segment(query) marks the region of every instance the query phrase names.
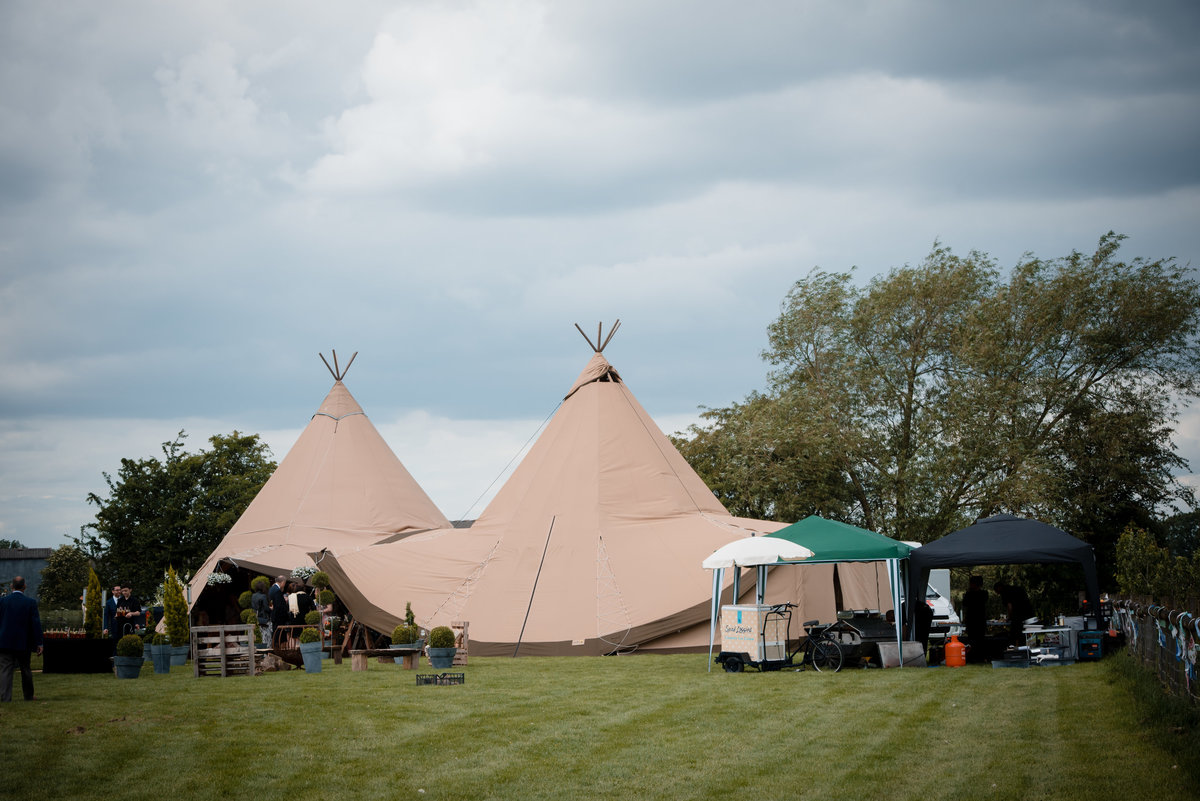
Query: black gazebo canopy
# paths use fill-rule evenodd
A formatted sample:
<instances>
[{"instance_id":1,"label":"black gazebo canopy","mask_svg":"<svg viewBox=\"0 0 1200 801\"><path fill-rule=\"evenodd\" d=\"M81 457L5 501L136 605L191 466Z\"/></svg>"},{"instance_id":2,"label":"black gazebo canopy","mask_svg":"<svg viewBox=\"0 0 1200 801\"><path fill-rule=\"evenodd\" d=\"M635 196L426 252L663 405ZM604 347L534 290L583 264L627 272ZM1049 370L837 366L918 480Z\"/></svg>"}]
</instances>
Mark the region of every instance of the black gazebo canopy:
<instances>
[{"instance_id":1,"label":"black gazebo canopy","mask_svg":"<svg viewBox=\"0 0 1200 801\"><path fill-rule=\"evenodd\" d=\"M1089 544L1051 525L1034 520L1019 518L1006 513L979 520L974 524L912 551L908 561L908 587L926 587L930 569L981 565L1047 563L1077 563L1083 569L1089 605L1098 622L1100 618L1099 592L1094 550ZM915 626L915 607L909 606L909 626Z\"/></svg>"}]
</instances>

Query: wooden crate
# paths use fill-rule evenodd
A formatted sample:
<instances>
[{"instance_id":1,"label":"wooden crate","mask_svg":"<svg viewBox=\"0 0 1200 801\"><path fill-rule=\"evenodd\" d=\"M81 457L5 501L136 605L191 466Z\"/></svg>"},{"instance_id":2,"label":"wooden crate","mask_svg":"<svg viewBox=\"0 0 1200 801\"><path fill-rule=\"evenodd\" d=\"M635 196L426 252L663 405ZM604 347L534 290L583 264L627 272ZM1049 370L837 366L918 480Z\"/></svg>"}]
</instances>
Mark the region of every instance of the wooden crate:
<instances>
[{"instance_id":1,"label":"wooden crate","mask_svg":"<svg viewBox=\"0 0 1200 801\"><path fill-rule=\"evenodd\" d=\"M196 626L191 628L191 644L195 677L210 676L255 675L256 644L254 640L254 625L230 625L226 626Z\"/></svg>"},{"instance_id":2,"label":"wooden crate","mask_svg":"<svg viewBox=\"0 0 1200 801\"><path fill-rule=\"evenodd\" d=\"M469 642L468 631L469 625L467 621L451 621L450 628L454 631L456 652L452 664L453 666L467 665L468 647Z\"/></svg>"}]
</instances>

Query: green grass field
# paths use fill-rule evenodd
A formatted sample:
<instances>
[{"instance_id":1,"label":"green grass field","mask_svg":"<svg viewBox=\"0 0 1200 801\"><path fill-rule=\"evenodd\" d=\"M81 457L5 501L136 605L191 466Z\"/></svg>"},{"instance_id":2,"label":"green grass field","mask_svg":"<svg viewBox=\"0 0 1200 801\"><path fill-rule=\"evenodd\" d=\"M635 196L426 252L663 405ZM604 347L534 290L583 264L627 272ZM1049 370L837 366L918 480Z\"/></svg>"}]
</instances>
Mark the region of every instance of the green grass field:
<instances>
[{"instance_id":1,"label":"green grass field","mask_svg":"<svg viewBox=\"0 0 1200 801\"><path fill-rule=\"evenodd\" d=\"M1019 670L984 667L726 674L706 671L706 657L637 655L605 658L471 658L462 687L416 686L413 672L373 661L365 673L326 661L323 673L288 672L255 677L193 679L191 665L155 676L148 663L135 681L106 676L35 675L38 702L0 705L0 761L7 796L24 799L288 799L764 799L1114 799L1146 801L1199 798L1197 754L1170 744L1178 729L1136 703L1119 653L1103 662Z\"/></svg>"}]
</instances>

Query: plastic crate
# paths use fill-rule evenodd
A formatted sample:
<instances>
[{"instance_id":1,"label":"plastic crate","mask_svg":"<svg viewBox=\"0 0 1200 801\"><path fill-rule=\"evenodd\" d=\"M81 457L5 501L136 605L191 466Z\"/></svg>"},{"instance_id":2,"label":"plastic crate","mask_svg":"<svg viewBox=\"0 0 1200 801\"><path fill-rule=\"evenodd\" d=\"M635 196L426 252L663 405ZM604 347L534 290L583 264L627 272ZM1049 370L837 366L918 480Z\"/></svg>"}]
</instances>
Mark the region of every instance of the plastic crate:
<instances>
[{"instance_id":1,"label":"plastic crate","mask_svg":"<svg viewBox=\"0 0 1200 801\"><path fill-rule=\"evenodd\" d=\"M465 673L450 673L428 674L416 674L416 683L418 686L425 685L434 685L441 686L465 684Z\"/></svg>"},{"instance_id":2,"label":"plastic crate","mask_svg":"<svg viewBox=\"0 0 1200 801\"><path fill-rule=\"evenodd\" d=\"M1102 632L1080 632L1078 644L1079 648L1078 660L1099 660L1103 654L1103 641L1104 637Z\"/></svg>"}]
</instances>

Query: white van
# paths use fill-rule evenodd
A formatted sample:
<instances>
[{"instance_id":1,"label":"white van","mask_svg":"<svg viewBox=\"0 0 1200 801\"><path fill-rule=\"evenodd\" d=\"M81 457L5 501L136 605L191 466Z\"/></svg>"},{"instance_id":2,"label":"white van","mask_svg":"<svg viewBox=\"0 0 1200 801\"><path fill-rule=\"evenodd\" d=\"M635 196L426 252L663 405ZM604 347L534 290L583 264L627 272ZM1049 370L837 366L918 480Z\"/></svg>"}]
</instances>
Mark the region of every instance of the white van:
<instances>
[{"instance_id":1,"label":"white van","mask_svg":"<svg viewBox=\"0 0 1200 801\"><path fill-rule=\"evenodd\" d=\"M933 625L961 625L961 619L954 609L949 599L949 569L931 570L930 579L926 592L926 602L933 610ZM945 595L935 585L935 574L945 574L943 586L945 590ZM939 575L936 579L942 579Z\"/></svg>"},{"instance_id":2,"label":"white van","mask_svg":"<svg viewBox=\"0 0 1200 801\"><path fill-rule=\"evenodd\" d=\"M950 601L950 569L930 569L925 599L927 604L932 608L934 613L932 623L935 626L961 625L961 620ZM920 543L904 541L912 547L920 547Z\"/></svg>"}]
</instances>

